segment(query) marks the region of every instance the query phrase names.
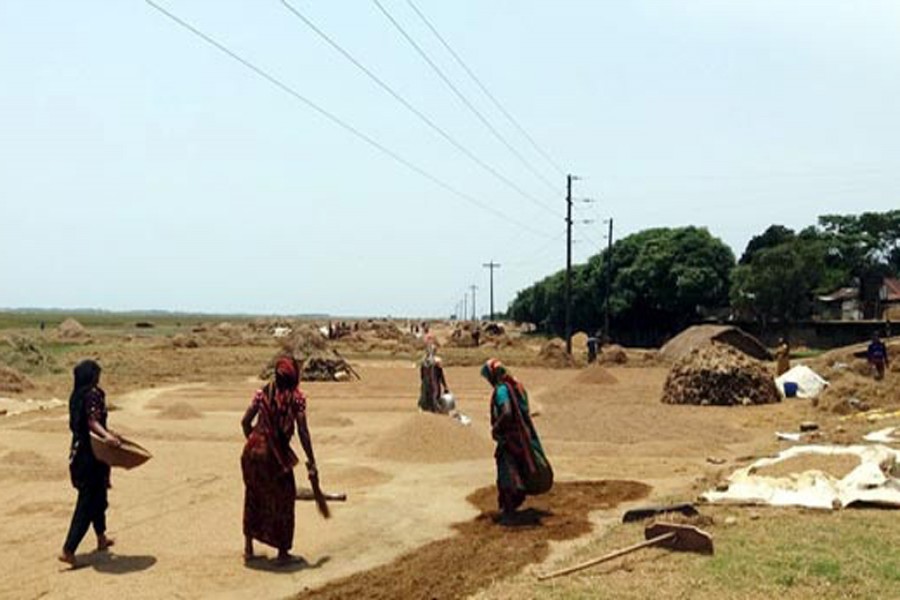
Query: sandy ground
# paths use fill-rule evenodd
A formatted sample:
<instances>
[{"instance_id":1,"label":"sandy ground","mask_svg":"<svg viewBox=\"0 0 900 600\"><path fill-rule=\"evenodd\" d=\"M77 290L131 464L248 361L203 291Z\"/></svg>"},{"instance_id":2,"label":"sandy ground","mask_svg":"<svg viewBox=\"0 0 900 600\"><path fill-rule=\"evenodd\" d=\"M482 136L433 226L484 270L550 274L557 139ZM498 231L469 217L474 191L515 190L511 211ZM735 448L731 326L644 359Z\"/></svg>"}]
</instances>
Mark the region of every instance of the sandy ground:
<instances>
[{"instance_id":1,"label":"sandy ground","mask_svg":"<svg viewBox=\"0 0 900 600\"><path fill-rule=\"evenodd\" d=\"M310 564L281 570L265 560L249 567L241 560L242 485L239 464L242 441L239 419L259 381L243 380L148 389L109 399L118 407L110 416L110 426L151 449L154 459L134 471L114 471L108 516L109 532L118 542L111 555L92 554L93 534L89 533L78 553L87 566L67 572L54 558L62 543L75 500L66 469L68 434L66 410L58 409L0 418L0 598L282 598L387 563L429 542L454 534L453 524L474 519L480 512L466 499L475 490L491 484L494 476L487 416L488 389L475 368L448 368L447 377L461 410L474 420L468 429L445 417L416 414L418 374L409 361L359 363L363 381L350 383L310 383L303 386L309 398L309 420L324 489L350 495L347 504L333 503L333 519L321 520L312 503L298 502L295 550ZM541 413L535 420L560 481L615 479L641 482L652 487L650 500L690 499L696 480L711 477L740 457L778 449L772 431L792 427L811 414L804 404L729 408L662 405L659 400L666 371L661 368L618 368L593 378L578 370L515 369ZM711 466L708 458L729 460L725 466ZM298 469L298 485L304 484L303 468Z\"/></svg>"}]
</instances>

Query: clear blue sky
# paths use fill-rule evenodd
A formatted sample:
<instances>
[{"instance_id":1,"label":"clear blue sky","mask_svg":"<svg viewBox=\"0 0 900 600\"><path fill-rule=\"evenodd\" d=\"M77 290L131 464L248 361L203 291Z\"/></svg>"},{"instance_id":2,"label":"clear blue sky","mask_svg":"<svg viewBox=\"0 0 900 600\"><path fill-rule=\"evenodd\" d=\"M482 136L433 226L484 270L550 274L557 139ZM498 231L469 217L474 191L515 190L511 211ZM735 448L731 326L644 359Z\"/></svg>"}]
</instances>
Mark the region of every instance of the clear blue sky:
<instances>
[{"instance_id":1,"label":"clear blue sky","mask_svg":"<svg viewBox=\"0 0 900 600\"><path fill-rule=\"evenodd\" d=\"M458 68L403 0L381 1L518 150L559 188L552 190L526 170L444 86L370 1L294 1L299 9L480 158L559 214L555 217L492 177L422 124L292 16L277 0L158 0L165 6L429 172L509 216L506 220L465 202L369 147L165 18L141 0L7 0L0 10L0 306L77 307L378 315L447 315L471 283L479 285L478 308L487 307L487 260L497 260L496 301L504 307L519 289L564 264L564 179L517 134ZM651 226L705 225L739 254L750 237L774 222L802 228L823 213L890 210L900 205L900 3L892 1L767 0L543 1L417 0L417 4L498 98L565 170L581 175L575 195L595 197L598 203L580 206L575 218L596 220L576 228L576 260L583 260L604 242L602 219L614 216L617 237ZM518 226L526 223L550 240Z\"/></svg>"}]
</instances>

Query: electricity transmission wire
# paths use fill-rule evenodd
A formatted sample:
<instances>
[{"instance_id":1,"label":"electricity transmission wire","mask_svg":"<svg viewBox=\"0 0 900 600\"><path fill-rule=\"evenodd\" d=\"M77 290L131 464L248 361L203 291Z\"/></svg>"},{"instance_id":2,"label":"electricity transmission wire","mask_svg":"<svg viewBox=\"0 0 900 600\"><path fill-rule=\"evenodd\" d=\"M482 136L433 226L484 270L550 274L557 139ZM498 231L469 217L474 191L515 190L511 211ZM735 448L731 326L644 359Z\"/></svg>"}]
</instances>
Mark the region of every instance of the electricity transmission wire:
<instances>
[{"instance_id":1,"label":"electricity transmission wire","mask_svg":"<svg viewBox=\"0 0 900 600\"><path fill-rule=\"evenodd\" d=\"M567 233L565 229L564 229L555 236L549 239L535 250L523 259L515 261L506 261L504 264L513 269L520 268L534 264L538 257L543 256L546 250L551 247L564 237Z\"/></svg>"},{"instance_id":2,"label":"electricity transmission wire","mask_svg":"<svg viewBox=\"0 0 900 600\"><path fill-rule=\"evenodd\" d=\"M532 146L561 176L565 177L566 173L552 157L544 149L540 147L531 135L525 129L487 88L439 32L433 24L422 12L412 0L407 0L407 3L460 66L493 104Z\"/></svg>"},{"instance_id":3,"label":"electricity transmission wire","mask_svg":"<svg viewBox=\"0 0 900 600\"><path fill-rule=\"evenodd\" d=\"M465 96L458 88L444 73L428 55L424 50L407 32L379 0L371 0L402 36L450 89L459 100L464 104L493 135L499 141L531 172L551 189L557 191L560 186L553 183L532 166L530 162L503 137L499 132Z\"/></svg>"},{"instance_id":4,"label":"electricity transmission wire","mask_svg":"<svg viewBox=\"0 0 900 600\"><path fill-rule=\"evenodd\" d=\"M527 199L544 210L556 214L552 208L527 192L520 186L481 159L473 152L459 142L431 119L367 67L286 0L281 0L282 5L291 13L328 44L367 76L393 98L462 153L490 174Z\"/></svg>"},{"instance_id":5,"label":"electricity transmission wire","mask_svg":"<svg viewBox=\"0 0 900 600\"><path fill-rule=\"evenodd\" d=\"M407 168L461 199L540 237L549 237L549 235L513 218L488 204L462 191L395 152L334 114L309 99L276 77L231 50L226 46L151 0L144 0L147 4L177 24L228 56L263 79L334 124L355 136Z\"/></svg>"}]
</instances>

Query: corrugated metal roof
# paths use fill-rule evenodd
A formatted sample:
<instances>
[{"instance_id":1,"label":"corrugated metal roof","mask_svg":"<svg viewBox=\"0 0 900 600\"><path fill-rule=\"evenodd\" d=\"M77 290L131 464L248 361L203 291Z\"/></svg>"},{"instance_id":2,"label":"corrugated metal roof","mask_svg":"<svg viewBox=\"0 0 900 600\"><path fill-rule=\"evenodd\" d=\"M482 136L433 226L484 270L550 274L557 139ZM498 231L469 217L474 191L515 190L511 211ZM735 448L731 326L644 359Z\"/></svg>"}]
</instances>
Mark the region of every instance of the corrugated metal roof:
<instances>
[{"instance_id":1,"label":"corrugated metal roof","mask_svg":"<svg viewBox=\"0 0 900 600\"><path fill-rule=\"evenodd\" d=\"M900 301L900 279L894 278L884 278L883 284L886 290L885 301Z\"/></svg>"},{"instance_id":2,"label":"corrugated metal roof","mask_svg":"<svg viewBox=\"0 0 900 600\"><path fill-rule=\"evenodd\" d=\"M827 303L855 299L859 298L859 290L855 287L843 287L829 294L817 297L819 300Z\"/></svg>"}]
</instances>

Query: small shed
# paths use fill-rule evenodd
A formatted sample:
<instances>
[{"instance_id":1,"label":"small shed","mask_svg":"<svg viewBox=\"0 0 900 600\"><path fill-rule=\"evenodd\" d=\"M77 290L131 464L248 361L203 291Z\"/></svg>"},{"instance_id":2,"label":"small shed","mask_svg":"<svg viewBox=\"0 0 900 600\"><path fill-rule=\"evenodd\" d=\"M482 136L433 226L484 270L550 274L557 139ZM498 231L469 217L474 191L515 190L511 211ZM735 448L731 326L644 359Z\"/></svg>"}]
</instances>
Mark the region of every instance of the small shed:
<instances>
[{"instance_id":1,"label":"small shed","mask_svg":"<svg viewBox=\"0 0 900 600\"><path fill-rule=\"evenodd\" d=\"M850 321L863 320L863 315L862 304L858 287L845 287L834 291L829 294L817 297L818 311L817 309L818 317L823 320L833 320Z\"/></svg>"}]
</instances>

